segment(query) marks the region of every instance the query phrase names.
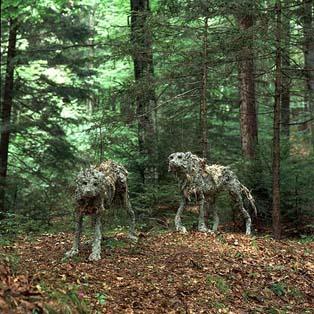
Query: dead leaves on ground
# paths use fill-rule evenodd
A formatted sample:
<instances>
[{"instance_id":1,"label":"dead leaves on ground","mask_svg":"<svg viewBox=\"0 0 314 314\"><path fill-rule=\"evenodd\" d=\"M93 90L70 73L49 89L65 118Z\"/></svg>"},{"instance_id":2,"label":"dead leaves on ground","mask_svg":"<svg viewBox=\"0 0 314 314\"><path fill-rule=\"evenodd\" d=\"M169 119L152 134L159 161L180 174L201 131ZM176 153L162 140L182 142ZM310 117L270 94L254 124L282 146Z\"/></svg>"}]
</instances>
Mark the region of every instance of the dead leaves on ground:
<instances>
[{"instance_id":1,"label":"dead leaves on ground","mask_svg":"<svg viewBox=\"0 0 314 314\"><path fill-rule=\"evenodd\" d=\"M21 274L17 275L13 275L12 271L6 263L0 263L0 309L5 313L23 313L27 312L38 311L35 313L42 313L43 309L41 301L42 299L42 294L39 290L35 282L29 276Z\"/></svg>"},{"instance_id":2,"label":"dead leaves on ground","mask_svg":"<svg viewBox=\"0 0 314 314\"><path fill-rule=\"evenodd\" d=\"M34 242L20 241L12 248L1 247L1 253L10 254L14 252L19 256L18 272L14 275L7 266L1 266L1 279L4 283L1 287L0 307L29 309L38 307L38 314L43 308L47 313L47 308L61 309L66 305L75 313L149 313L310 313L313 307L314 275L313 243L302 244L295 241L275 241L267 237L248 237L241 234L223 234L215 236L195 232L184 235L176 233L166 233L142 238L141 242L136 245L129 244L122 234L114 241L104 240L102 260L94 263L86 261L91 247L84 244L80 256L68 261L62 261L64 252L71 246L69 234L43 235Z\"/></svg>"}]
</instances>

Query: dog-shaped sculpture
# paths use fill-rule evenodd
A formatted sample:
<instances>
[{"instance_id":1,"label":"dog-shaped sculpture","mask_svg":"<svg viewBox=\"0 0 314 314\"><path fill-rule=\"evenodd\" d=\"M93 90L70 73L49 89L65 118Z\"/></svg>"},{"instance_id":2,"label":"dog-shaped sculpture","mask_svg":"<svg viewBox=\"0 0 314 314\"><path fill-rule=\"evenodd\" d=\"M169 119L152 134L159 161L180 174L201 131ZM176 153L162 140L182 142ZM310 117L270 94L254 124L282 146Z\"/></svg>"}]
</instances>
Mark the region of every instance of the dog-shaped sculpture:
<instances>
[{"instance_id":1,"label":"dog-shaped sculpture","mask_svg":"<svg viewBox=\"0 0 314 314\"><path fill-rule=\"evenodd\" d=\"M227 167L220 165L207 165L205 159L199 157L189 152L177 152L172 154L168 157L169 165L169 172L172 172L178 178L180 190L182 194L180 204L175 217L175 226L177 231L187 232L181 221L181 215L191 196L194 196L199 203L199 211L198 230L202 232L208 232L217 231L219 222L219 218L215 204L215 200L218 194L223 191L228 192L233 202L243 215L246 223L246 234L251 235L251 217L244 207L242 195L244 195L249 201L256 214L257 210L252 196L249 190L241 183L233 172ZM207 229L204 217L205 211L204 206L211 207L214 221L212 231Z\"/></svg>"},{"instance_id":2,"label":"dog-shaped sculpture","mask_svg":"<svg viewBox=\"0 0 314 314\"><path fill-rule=\"evenodd\" d=\"M82 171L77 175L75 193L74 197L76 202L76 229L74 241L71 250L66 253L65 257L71 257L79 253L80 239L82 231L83 217L86 215L90 215L94 218L95 232L92 247L92 252L89 257L89 260L94 261L101 259L101 240L102 236L101 229L101 217L105 210L118 200L122 201L123 207L126 208L130 218L131 219L129 233L129 238L134 241L138 240L135 234L135 216L129 200L127 178L128 172L124 167L110 160L102 163L98 166L92 166Z\"/></svg>"}]
</instances>

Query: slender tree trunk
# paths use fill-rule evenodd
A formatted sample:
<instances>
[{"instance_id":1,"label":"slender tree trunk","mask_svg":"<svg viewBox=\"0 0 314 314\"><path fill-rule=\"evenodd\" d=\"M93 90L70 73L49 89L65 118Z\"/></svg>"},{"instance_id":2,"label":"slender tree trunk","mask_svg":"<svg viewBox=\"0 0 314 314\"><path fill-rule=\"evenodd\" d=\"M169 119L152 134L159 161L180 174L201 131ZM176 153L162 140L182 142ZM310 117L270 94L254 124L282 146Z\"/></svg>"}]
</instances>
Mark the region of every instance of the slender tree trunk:
<instances>
[{"instance_id":1,"label":"slender tree trunk","mask_svg":"<svg viewBox=\"0 0 314 314\"><path fill-rule=\"evenodd\" d=\"M278 0L275 7L276 13L276 57L275 64L276 68L275 81L275 96L274 107L273 130L273 146L272 169L273 173L272 184L272 195L273 199L272 210L273 230L274 238L279 239L281 235L281 228L280 201L280 109L282 93L282 70L281 65L282 61L281 44L281 4Z\"/></svg>"},{"instance_id":2,"label":"slender tree trunk","mask_svg":"<svg viewBox=\"0 0 314 314\"><path fill-rule=\"evenodd\" d=\"M314 149L314 120L313 122L314 116L314 25L313 12L314 6L312 1L304 0L304 61L304 68L306 83L306 91L305 93L306 105L310 113L310 117L311 119L309 127L311 134L311 143L313 151Z\"/></svg>"},{"instance_id":3,"label":"slender tree trunk","mask_svg":"<svg viewBox=\"0 0 314 314\"><path fill-rule=\"evenodd\" d=\"M202 158L208 158L209 154L208 137L208 133L207 110L207 92L208 70L208 17L205 17L204 26L203 52L203 62L202 73L201 88L200 92L201 96L200 107L200 141L202 153Z\"/></svg>"},{"instance_id":4,"label":"slender tree trunk","mask_svg":"<svg viewBox=\"0 0 314 314\"><path fill-rule=\"evenodd\" d=\"M91 74L94 69L94 66L95 48L93 45L94 44L95 32L95 16L97 8L97 4L95 1L91 7L90 14L89 12L88 20L89 28L91 32L91 38L86 42L92 46L89 47L88 54L89 60L87 66ZM95 109L96 105L96 97L99 95L95 95L93 91L86 100L86 105L90 113L91 115Z\"/></svg>"},{"instance_id":5,"label":"slender tree trunk","mask_svg":"<svg viewBox=\"0 0 314 314\"><path fill-rule=\"evenodd\" d=\"M282 31L283 33L283 44L284 48L282 52L282 87L281 110L281 133L288 143L289 140L290 130L289 126L290 120L290 82L291 80L289 76L290 58L289 60L290 32L290 15L287 16L288 12L287 10L285 15L282 19L283 27ZM290 0L285 1L286 6L289 6Z\"/></svg>"},{"instance_id":6,"label":"slender tree trunk","mask_svg":"<svg viewBox=\"0 0 314 314\"><path fill-rule=\"evenodd\" d=\"M202 153L203 158L209 159L209 154L208 131L208 121L207 116L208 108L207 99L208 65L208 22L209 18L206 16L204 19L204 28L203 43L202 74L200 90L200 97L201 95L200 104L200 113L199 117L200 121L200 146ZM204 214L205 225L209 219L209 211L207 207Z\"/></svg>"},{"instance_id":7,"label":"slender tree trunk","mask_svg":"<svg viewBox=\"0 0 314 314\"><path fill-rule=\"evenodd\" d=\"M17 29L15 20L10 19L9 24L9 36L7 52L7 59L5 80L2 105L1 112L1 129L0 152L0 211L4 212L6 210L5 205L6 179L7 175L8 157L9 144L10 138L11 116L13 98L14 76L14 59L16 52L16 45Z\"/></svg>"},{"instance_id":8,"label":"slender tree trunk","mask_svg":"<svg viewBox=\"0 0 314 314\"><path fill-rule=\"evenodd\" d=\"M141 170L142 178L144 183L149 180L155 182L158 178L157 168L155 167L157 155L157 144L155 122L155 111L154 109L156 100L155 95L153 78L154 74L153 65L152 42L151 33L147 26L148 17L150 16L150 11L149 0L131 0L131 38L133 46L133 58L135 79L137 84L136 99L138 122L138 132L139 150L141 155L145 160L144 165Z\"/></svg>"},{"instance_id":9,"label":"slender tree trunk","mask_svg":"<svg viewBox=\"0 0 314 314\"><path fill-rule=\"evenodd\" d=\"M245 35L241 49L241 54L240 52L241 60L239 66L240 96L240 118L241 140L242 153L246 158L253 159L256 155L256 147L258 140L258 133L256 109L254 67L253 35L252 28L254 24L254 20L252 15L244 15L238 17L239 25L240 29Z\"/></svg>"}]
</instances>

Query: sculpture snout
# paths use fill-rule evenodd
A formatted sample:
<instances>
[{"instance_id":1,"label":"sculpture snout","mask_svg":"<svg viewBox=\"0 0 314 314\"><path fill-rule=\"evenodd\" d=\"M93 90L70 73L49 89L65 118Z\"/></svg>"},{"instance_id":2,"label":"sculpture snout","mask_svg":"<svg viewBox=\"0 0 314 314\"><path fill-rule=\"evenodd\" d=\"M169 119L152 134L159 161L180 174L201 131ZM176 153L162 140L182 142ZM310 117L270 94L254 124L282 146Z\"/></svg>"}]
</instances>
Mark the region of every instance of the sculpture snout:
<instances>
[{"instance_id":1,"label":"sculpture snout","mask_svg":"<svg viewBox=\"0 0 314 314\"><path fill-rule=\"evenodd\" d=\"M175 170L176 168L176 166L174 162L170 160L169 163L168 168L168 172L171 172Z\"/></svg>"}]
</instances>

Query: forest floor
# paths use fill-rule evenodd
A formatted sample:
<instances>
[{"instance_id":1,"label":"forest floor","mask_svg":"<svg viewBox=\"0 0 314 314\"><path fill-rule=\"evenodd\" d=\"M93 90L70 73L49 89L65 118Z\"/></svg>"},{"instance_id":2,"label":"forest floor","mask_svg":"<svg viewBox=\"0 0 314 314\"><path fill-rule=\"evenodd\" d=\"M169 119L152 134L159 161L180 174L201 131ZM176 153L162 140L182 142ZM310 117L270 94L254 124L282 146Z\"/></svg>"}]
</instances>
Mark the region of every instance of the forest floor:
<instances>
[{"instance_id":1,"label":"forest floor","mask_svg":"<svg viewBox=\"0 0 314 314\"><path fill-rule=\"evenodd\" d=\"M286 240L276 241L267 236L248 237L242 234L228 233L213 235L192 232L183 235L172 231L154 234L143 234L138 244L130 244L122 233L104 239L103 243L102 260L89 263L87 259L90 252L90 244L83 244L81 255L71 260L63 260L64 252L70 248L73 235L68 233L46 234L33 238L21 237L13 243L0 246L0 313L202 313L314 313L314 243L309 241Z\"/></svg>"}]
</instances>

